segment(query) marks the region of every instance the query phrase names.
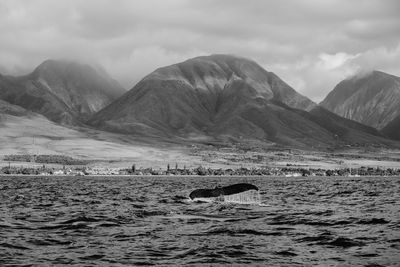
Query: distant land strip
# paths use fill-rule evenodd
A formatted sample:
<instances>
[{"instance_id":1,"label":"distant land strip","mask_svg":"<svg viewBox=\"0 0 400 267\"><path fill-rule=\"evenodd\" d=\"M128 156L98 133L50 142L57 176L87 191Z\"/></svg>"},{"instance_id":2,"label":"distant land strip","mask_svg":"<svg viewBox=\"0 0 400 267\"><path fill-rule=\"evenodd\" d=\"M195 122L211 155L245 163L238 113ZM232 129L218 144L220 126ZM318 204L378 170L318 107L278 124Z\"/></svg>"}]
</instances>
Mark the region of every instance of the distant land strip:
<instances>
[{"instance_id":1,"label":"distant land strip","mask_svg":"<svg viewBox=\"0 0 400 267\"><path fill-rule=\"evenodd\" d=\"M226 176L273 176L296 177L321 176L348 176L352 177L369 176L400 176L400 168L376 168L370 167L348 168L335 169L293 168L284 167L282 168L277 167L269 168L252 168L250 169L242 167L237 169L217 169L207 168L200 166L196 168L170 168L168 165L166 170L149 168L142 168L136 169L135 165L130 168L94 168L81 166L77 167L50 168L44 165L41 167L22 167L6 166L0 169L0 175L33 175L48 176L52 175L83 176L108 175L113 176L123 175L146 176L156 175L163 176Z\"/></svg>"}]
</instances>

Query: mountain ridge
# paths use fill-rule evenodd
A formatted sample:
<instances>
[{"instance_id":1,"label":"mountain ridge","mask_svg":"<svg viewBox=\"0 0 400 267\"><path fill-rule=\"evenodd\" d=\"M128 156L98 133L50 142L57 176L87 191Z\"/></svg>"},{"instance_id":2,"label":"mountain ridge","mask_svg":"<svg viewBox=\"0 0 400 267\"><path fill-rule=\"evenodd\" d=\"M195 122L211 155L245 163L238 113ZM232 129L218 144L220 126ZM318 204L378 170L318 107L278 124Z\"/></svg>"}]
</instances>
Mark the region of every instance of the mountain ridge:
<instances>
[{"instance_id":1,"label":"mountain ridge","mask_svg":"<svg viewBox=\"0 0 400 267\"><path fill-rule=\"evenodd\" d=\"M267 145L278 145L308 148L325 148L333 146L379 144L387 145L391 142L383 138L389 135L359 123L341 117L316 104L306 97L298 93L275 74L266 70L252 60L232 55L215 54L210 56L200 56L182 62L159 68L146 76L131 89L123 94L123 90L103 70L97 70L89 65L69 61L47 60L38 66L28 75L16 77L0 75L0 112L14 115L32 113L38 113L57 123L88 127L137 136L155 138L161 140L197 141L202 140L237 143L258 141Z\"/></svg>"}]
</instances>

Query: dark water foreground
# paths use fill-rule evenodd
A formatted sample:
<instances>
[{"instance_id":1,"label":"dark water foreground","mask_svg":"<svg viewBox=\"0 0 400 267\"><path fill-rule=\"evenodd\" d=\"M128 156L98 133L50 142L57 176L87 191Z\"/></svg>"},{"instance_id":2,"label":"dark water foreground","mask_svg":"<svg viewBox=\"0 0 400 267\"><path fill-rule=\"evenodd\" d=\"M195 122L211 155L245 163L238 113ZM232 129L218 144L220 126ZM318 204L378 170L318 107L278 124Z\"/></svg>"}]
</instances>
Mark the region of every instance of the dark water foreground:
<instances>
[{"instance_id":1,"label":"dark water foreground","mask_svg":"<svg viewBox=\"0 0 400 267\"><path fill-rule=\"evenodd\" d=\"M400 266L400 177L338 178L257 178L160 177L0 177L0 266L51 266L63 264L81 266L179 265L216 265L227 264L269 266ZM186 199L191 190L196 188L213 187L218 184L225 185L239 182L252 182L262 190L263 205L257 206L217 203L192 203Z\"/></svg>"}]
</instances>

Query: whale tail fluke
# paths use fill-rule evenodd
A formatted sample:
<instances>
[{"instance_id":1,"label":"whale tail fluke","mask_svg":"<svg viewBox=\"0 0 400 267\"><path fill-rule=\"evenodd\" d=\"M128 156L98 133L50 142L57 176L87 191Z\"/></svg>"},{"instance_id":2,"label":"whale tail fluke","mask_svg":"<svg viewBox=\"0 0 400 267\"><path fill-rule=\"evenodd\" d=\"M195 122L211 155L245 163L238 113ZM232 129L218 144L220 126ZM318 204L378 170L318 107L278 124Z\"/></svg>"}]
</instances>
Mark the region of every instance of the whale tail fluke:
<instances>
[{"instance_id":1,"label":"whale tail fluke","mask_svg":"<svg viewBox=\"0 0 400 267\"><path fill-rule=\"evenodd\" d=\"M210 202L224 202L242 204L261 204L261 198L258 187L254 185L246 183L240 183L223 187L217 187L213 189L198 189L191 192L189 196L191 200L195 201Z\"/></svg>"}]
</instances>

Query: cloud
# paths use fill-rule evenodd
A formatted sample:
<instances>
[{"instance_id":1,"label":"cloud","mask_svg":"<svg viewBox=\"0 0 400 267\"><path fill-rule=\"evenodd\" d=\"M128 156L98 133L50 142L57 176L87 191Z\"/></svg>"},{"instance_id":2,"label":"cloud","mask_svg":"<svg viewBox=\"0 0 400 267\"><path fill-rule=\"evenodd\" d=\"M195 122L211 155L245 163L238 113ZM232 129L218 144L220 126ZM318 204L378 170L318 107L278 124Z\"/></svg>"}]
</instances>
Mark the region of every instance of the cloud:
<instances>
[{"instance_id":1,"label":"cloud","mask_svg":"<svg viewBox=\"0 0 400 267\"><path fill-rule=\"evenodd\" d=\"M125 84L126 88L132 88L136 82L140 80L156 68L177 63L204 53L204 52L195 50L184 53L180 53L172 52L159 46L144 46L142 47L138 47L132 50L128 56L128 59L124 58L127 56L122 57L118 60L111 58L106 59L102 64L109 66L112 71L111 75L124 84Z\"/></svg>"},{"instance_id":2,"label":"cloud","mask_svg":"<svg viewBox=\"0 0 400 267\"><path fill-rule=\"evenodd\" d=\"M400 40L399 0L352 0L298 0L294 1L254 0L247 2L240 0L204 0L200 1L178 0L121 0L117 1L103 0L37 0L33 1L15 0L1 0L0 8L0 72L10 74L26 74L47 58L67 58L99 63L128 89L148 73L159 67L181 61L191 57L216 53L234 54L250 58L280 76L298 91L316 101L321 99L342 79L362 69L378 69L400 76L398 54Z\"/></svg>"},{"instance_id":3,"label":"cloud","mask_svg":"<svg viewBox=\"0 0 400 267\"><path fill-rule=\"evenodd\" d=\"M385 46L378 47L367 51L363 53L359 56L352 60L352 63L357 65L359 70L381 70L393 73L399 75L400 73L400 64L399 66L400 58L400 42L396 47L389 48Z\"/></svg>"},{"instance_id":4,"label":"cloud","mask_svg":"<svg viewBox=\"0 0 400 267\"><path fill-rule=\"evenodd\" d=\"M342 52L340 52L332 55L324 53L323 53L318 56L319 60L317 66L319 66L327 70L332 70L340 68L352 59L356 58L360 55L359 54L355 55L350 55L346 53Z\"/></svg>"},{"instance_id":5,"label":"cloud","mask_svg":"<svg viewBox=\"0 0 400 267\"><path fill-rule=\"evenodd\" d=\"M311 96L314 101L318 102L322 101L329 91L333 89L340 81L354 75L360 75L371 72L373 70L381 70L396 75L400 75L400 42L397 46L390 48L383 46L375 48L355 54L348 54L344 52L340 52L333 54L322 53L318 55L302 57L304 58L291 64L280 64L272 65L270 69L275 72L281 74L282 78L304 95Z\"/></svg>"}]
</instances>

